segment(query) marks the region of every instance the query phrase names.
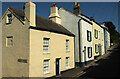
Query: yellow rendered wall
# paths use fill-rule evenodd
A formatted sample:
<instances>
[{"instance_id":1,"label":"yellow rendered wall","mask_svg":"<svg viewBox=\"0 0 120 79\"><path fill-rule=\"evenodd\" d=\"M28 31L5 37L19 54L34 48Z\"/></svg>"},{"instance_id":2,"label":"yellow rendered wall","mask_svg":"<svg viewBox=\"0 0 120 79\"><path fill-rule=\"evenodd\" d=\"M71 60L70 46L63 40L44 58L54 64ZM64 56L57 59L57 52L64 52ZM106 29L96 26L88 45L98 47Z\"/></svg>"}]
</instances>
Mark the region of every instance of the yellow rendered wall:
<instances>
[{"instance_id":1,"label":"yellow rendered wall","mask_svg":"<svg viewBox=\"0 0 120 79\"><path fill-rule=\"evenodd\" d=\"M29 57L30 55L29 60L29 77L50 77L56 75L56 62L55 64L56 58L61 58L60 62L61 66L60 67L60 71L62 71L67 70L65 64L65 59L66 57L70 57L70 65L69 69L74 68L75 64L74 66L74 37L69 36L62 34L55 33L51 32L43 31L38 30L30 29L30 52ZM43 51L43 39L44 37L49 38L50 38L50 53L48 54L44 54ZM43 63L44 59L50 59L50 73L48 74L44 74L43 71ZM70 52L66 52L66 39L68 39L70 43Z\"/></svg>"},{"instance_id":2,"label":"yellow rendered wall","mask_svg":"<svg viewBox=\"0 0 120 79\"><path fill-rule=\"evenodd\" d=\"M95 22L91 22L93 23L93 31L92 35L93 41L93 48L94 56L99 56L100 54L100 53L99 51L97 55L95 52L95 44L99 45L101 43L100 40L100 31L101 27L97 24ZM95 29L98 30L98 38L96 40L95 35L95 30L94 32Z\"/></svg>"},{"instance_id":3,"label":"yellow rendered wall","mask_svg":"<svg viewBox=\"0 0 120 79\"><path fill-rule=\"evenodd\" d=\"M9 10L6 10L6 14L4 14L4 16L2 20L2 77L28 77L29 75L28 76L29 69L28 67L29 63L18 62L18 59L26 59L28 62L29 60L28 61L29 57L29 38L28 40L29 36L29 29L18 20ZM6 46L6 38L9 36L13 36L13 46L10 47ZM10 24L6 24L7 16L7 14L12 14L12 23Z\"/></svg>"}]
</instances>

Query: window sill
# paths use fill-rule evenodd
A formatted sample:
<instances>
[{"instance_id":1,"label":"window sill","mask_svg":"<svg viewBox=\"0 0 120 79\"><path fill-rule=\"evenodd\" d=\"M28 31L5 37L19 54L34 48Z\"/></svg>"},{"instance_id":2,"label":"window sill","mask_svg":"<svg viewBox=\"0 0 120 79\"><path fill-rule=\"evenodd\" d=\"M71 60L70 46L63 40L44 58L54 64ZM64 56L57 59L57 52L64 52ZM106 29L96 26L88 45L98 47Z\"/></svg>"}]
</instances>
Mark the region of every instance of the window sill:
<instances>
[{"instance_id":1,"label":"window sill","mask_svg":"<svg viewBox=\"0 0 120 79\"><path fill-rule=\"evenodd\" d=\"M69 50L67 51L65 52L68 53L71 51Z\"/></svg>"},{"instance_id":2,"label":"window sill","mask_svg":"<svg viewBox=\"0 0 120 79\"><path fill-rule=\"evenodd\" d=\"M46 72L48 73L44 73L44 75L50 74L50 72Z\"/></svg>"},{"instance_id":3,"label":"window sill","mask_svg":"<svg viewBox=\"0 0 120 79\"><path fill-rule=\"evenodd\" d=\"M51 53L49 52L43 52L44 55L49 54Z\"/></svg>"},{"instance_id":4,"label":"window sill","mask_svg":"<svg viewBox=\"0 0 120 79\"><path fill-rule=\"evenodd\" d=\"M94 52L97 54L98 54L98 52Z\"/></svg>"},{"instance_id":5,"label":"window sill","mask_svg":"<svg viewBox=\"0 0 120 79\"><path fill-rule=\"evenodd\" d=\"M88 40L86 41L91 42L93 40Z\"/></svg>"},{"instance_id":6,"label":"window sill","mask_svg":"<svg viewBox=\"0 0 120 79\"><path fill-rule=\"evenodd\" d=\"M69 69L69 67L66 67L66 69Z\"/></svg>"},{"instance_id":7,"label":"window sill","mask_svg":"<svg viewBox=\"0 0 120 79\"><path fill-rule=\"evenodd\" d=\"M12 46L5 46L8 48L14 47Z\"/></svg>"},{"instance_id":8,"label":"window sill","mask_svg":"<svg viewBox=\"0 0 120 79\"><path fill-rule=\"evenodd\" d=\"M99 38L94 37L97 39Z\"/></svg>"},{"instance_id":9,"label":"window sill","mask_svg":"<svg viewBox=\"0 0 120 79\"><path fill-rule=\"evenodd\" d=\"M6 25L10 24L12 23L6 23Z\"/></svg>"}]
</instances>

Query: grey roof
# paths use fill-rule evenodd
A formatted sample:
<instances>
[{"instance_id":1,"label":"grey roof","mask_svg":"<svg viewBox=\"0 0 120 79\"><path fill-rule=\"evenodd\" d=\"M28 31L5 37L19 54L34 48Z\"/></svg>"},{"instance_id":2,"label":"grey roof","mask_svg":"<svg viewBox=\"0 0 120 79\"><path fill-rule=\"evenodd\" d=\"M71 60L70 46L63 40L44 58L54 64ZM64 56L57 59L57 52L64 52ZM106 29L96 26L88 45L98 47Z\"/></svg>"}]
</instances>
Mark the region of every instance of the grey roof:
<instances>
[{"instance_id":1,"label":"grey roof","mask_svg":"<svg viewBox=\"0 0 120 79\"><path fill-rule=\"evenodd\" d=\"M40 16L36 16L36 27L30 26L30 28L40 30L48 31L58 33L67 35L72 36L76 36L73 34L61 25L56 23L55 22L51 20ZM24 21L25 14L24 11L16 9L16 8L9 7L9 9L11 9L19 18L20 19Z\"/></svg>"},{"instance_id":2,"label":"grey roof","mask_svg":"<svg viewBox=\"0 0 120 79\"><path fill-rule=\"evenodd\" d=\"M92 22L89 21L87 19L89 19L90 20L90 18L81 13L81 15L79 16L68 10L62 7L59 7L64 10L77 17L80 17L81 19L87 22L92 25ZM81 17L84 16L85 18ZM87 19L84 19L87 18Z\"/></svg>"}]
</instances>

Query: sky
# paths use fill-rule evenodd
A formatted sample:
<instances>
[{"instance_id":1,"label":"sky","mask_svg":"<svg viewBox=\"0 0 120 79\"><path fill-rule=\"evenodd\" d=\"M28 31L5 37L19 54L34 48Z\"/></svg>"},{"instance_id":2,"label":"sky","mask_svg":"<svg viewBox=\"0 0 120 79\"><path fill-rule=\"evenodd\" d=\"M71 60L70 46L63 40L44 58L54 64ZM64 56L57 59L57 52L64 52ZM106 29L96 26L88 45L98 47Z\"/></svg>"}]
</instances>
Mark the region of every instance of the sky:
<instances>
[{"instance_id":1,"label":"sky","mask_svg":"<svg viewBox=\"0 0 120 79\"><path fill-rule=\"evenodd\" d=\"M120 12L120 10L118 10L118 3L120 6L120 3L116 2L80 2L80 6L82 14L86 15L86 16L90 17L94 16L95 21L99 23L107 21L111 21L116 27L116 29L120 34L120 24L118 24L118 15ZM33 2L36 4L36 13L38 16L42 16L43 17L48 18L50 14L50 7L51 7L53 3L56 3L58 8L63 7L68 10L72 12L73 12L74 2ZM23 8L24 2L3 2L2 5L2 13L3 15L5 11L8 7L9 6L22 10L23 10Z\"/></svg>"}]
</instances>

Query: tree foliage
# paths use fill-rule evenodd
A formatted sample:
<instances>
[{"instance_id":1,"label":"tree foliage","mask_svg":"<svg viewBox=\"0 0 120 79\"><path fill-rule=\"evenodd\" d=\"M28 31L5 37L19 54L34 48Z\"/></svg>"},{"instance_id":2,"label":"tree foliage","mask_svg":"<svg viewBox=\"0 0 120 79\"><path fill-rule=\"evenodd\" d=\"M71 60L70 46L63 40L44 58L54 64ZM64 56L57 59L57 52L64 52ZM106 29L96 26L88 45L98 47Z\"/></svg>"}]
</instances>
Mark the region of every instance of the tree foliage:
<instances>
[{"instance_id":1,"label":"tree foliage","mask_svg":"<svg viewBox=\"0 0 120 79\"><path fill-rule=\"evenodd\" d=\"M104 22L106 27L108 28L108 32L110 33L110 41L114 43L120 43L120 36L119 32L116 31L116 29L115 25L111 22Z\"/></svg>"}]
</instances>

